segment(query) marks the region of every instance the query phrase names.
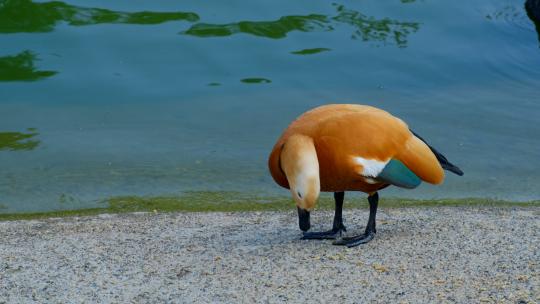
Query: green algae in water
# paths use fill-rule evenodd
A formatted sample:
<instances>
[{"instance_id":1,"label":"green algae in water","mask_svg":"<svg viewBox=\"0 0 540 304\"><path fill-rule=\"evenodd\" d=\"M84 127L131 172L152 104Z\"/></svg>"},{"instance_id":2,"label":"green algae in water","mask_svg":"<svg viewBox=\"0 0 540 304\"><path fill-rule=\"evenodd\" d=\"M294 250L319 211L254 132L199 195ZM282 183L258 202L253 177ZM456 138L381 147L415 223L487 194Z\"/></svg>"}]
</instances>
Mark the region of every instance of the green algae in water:
<instances>
[{"instance_id":1,"label":"green algae in water","mask_svg":"<svg viewBox=\"0 0 540 304\"><path fill-rule=\"evenodd\" d=\"M0 151L4 150L11 151L28 151L33 150L39 146L40 141L33 138L39 134L34 128L30 128L27 130L31 132L27 133L19 132L0 132Z\"/></svg>"},{"instance_id":2,"label":"green algae in water","mask_svg":"<svg viewBox=\"0 0 540 304\"><path fill-rule=\"evenodd\" d=\"M0 214L0 220L18 220L93 215L110 213L114 214L136 212L236 212L259 211L295 211L295 204L289 196L266 196L237 192L197 191L199 192L186 192L182 195L149 197L135 196L126 196L114 197L103 201L105 207L73 210L61 210L48 212ZM440 207L488 207L497 208L520 207L540 207L540 201L515 202L476 198L427 200L422 200L391 198L385 198L380 201L380 208ZM367 199L355 197L345 200L345 209L368 208ZM316 210L334 210L334 200L329 196L322 196L318 202Z\"/></svg>"},{"instance_id":3,"label":"green algae in water","mask_svg":"<svg viewBox=\"0 0 540 304\"><path fill-rule=\"evenodd\" d=\"M132 196L120 197L116 197L109 200L110 208L117 210L140 211L151 211L155 210L162 211L189 211L193 212L204 211L220 211L224 212L239 211L254 211L277 210L283 210L293 206L292 200L286 197L272 196L260 196L236 192L223 192L202 191L198 192L187 192L180 196L142 197Z\"/></svg>"},{"instance_id":4,"label":"green algae in water","mask_svg":"<svg viewBox=\"0 0 540 304\"><path fill-rule=\"evenodd\" d=\"M241 82L249 84L258 84L271 83L271 80L264 78L244 78L246 79L241 79Z\"/></svg>"},{"instance_id":5,"label":"green algae in water","mask_svg":"<svg viewBox=\"0 0 540 304\"><path fill-rule=\"evenodd\" d=\"M305 49L291 52L291 54L300 55L307 55L318 54L318 53L330 51L332 49L326 48L311 48L309 49Z\"/></svg>"}]
</instances>

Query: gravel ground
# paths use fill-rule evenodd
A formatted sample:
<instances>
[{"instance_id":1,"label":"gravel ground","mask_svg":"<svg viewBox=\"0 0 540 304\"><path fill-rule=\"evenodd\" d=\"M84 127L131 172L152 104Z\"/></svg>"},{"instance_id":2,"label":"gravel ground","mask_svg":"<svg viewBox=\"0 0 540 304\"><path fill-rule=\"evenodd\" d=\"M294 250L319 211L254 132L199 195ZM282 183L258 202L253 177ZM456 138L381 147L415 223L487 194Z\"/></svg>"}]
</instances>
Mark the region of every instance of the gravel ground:
<instances>
[{"instance_id":1,"label":"gravel ground","mask_svg":"<svg viewBox=\"0 0 540 304\"><path fill-rule=\"evenodd\" d=\"M278 302L401 303L540 303L539 248L540 208L455 208L412 208L381 210L378 215L378 234L372 242L350 249L331 245L331 241L301 241L295 212L124 214L76 218L7 222L0 222L0 303L53 303L143 303L150 302L199 303ZM344 215L350 234L362 232L368 215L366 210L347 210ZM329 228L332 220L332 212L319 211L312 215L312 228Z\"/></svg>"}]
</instances>

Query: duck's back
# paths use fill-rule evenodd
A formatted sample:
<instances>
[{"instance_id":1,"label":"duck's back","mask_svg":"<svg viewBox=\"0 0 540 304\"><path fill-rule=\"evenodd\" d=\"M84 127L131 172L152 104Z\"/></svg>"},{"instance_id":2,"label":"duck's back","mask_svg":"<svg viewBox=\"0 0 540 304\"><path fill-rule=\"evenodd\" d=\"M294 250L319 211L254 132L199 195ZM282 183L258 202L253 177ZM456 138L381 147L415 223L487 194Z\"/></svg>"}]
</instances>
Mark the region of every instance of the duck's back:
<instances>
[{"instance_id":1,"label":"duck's back","mask_svg":"<svg viewBox=\"0 0 540 304\"><path fill-rule=\"evenodd\" d=\"M279 153L287 138L294 134L302 134L313 138L316 148L320 167L321 191L335 191L356 190L371 192L387 185L369 177L382 170L381 166L393 159L399 160L421 179L429 182L438 183L444 175L437 160L428 147L414 136L404 122L385 111L370 106L358 105L339 104L322 106L307 112L291 123L274 147L269 160L270 171L277 183L284 187L288 187L287 181L279 167Z\"/></svg>"}]
</instances>

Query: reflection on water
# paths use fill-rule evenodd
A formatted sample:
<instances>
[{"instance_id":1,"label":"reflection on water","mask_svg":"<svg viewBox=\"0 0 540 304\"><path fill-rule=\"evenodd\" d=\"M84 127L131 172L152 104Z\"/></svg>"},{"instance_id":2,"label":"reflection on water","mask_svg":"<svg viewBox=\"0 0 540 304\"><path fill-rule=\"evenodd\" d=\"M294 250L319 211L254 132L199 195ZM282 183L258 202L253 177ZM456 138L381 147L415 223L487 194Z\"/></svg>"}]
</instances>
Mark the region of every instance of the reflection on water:
<instances>
[{"instance_id":1,"label":"reflection on water","mask_svg":"<svg viewBox=\"0 0 540 304\"><path fill-rule=\"evenodd\" d=\"M58 72L55 71L43 71L37 70L34 63L37 59L36 55L30 51L27 50L16 55L0 57L0 81L33 81L54 75Z\"/></svg>"},{"instance_id":2,"label":"reflection on water","mask_svg":"<svg viewBox=\"0 0 540 304\"><path fill-rule=\"evenodd\" d=\"M28 133L18 132L0 132L0 151L4 150L11 151L18 151L25 150L27 151L35 149L40 143L40 141L33 138L39 134L35 129L29 127Z\"/></svg>"},{"instance_id":3,"label":"reflection on water","mask_svg":"<svg viewBox=\"0 0 540 304\"><path fill-rule=\"evenodd\" d=\"M309 49L305 49L291 52L291 54L300 55L309 55L324 52L332 50L328 48L311 48Z\"/></svg>"},{"instance_id":4,"label":"reflection on water","mask_svg":"<svg viewBox=\"0 0 540 304\"><path fill-rule=\"evenodd\" d=\"M35 32L45 32L52 31L58 22L64 21L71 25L80 26L107 23L130 24L157 24L169 21L182 20L193 22L198 21L199 17L197 14L189 12L148 12L148 11L129 13L97 8L90 8L71 5L59 1L35 3L29 0L5 0L0 2L0 33Z\"/></svg>"},{"instance_id":5,"label":"reflection on water","mask_svg":"<svg viewBox=\"0 0 540 304\"><path fill-rule=\"evenodd\" d=\"M342 24L347 24L356 28L351 38L355 39L359 38L364 41L393 42L400 47L406 46L407 35L418 30L419 25L415 22L403 22L387 18L378 19L364 15L360 12L345 8L343 5L336 5L338 15L331 17L318 14L312 14L305 16L286 16L274 21L242 21L234 23L222 24L199 23L192 26L183 33L187 35L202 37L211 37L228 36L240 33L244 33L267 38L278 39L286 37L289 32L296 31L306 32L321 31L332 31L335 25ZM199 17L196 13L188 12L150 12L146 11L130 13L97 8L90 8L71 5L59 1L36 3L29 0L4 0L0 5L0 33L35 32L45 32L52 31L58 22L63 21L75 26L90 25L106 23L113 24L157 24L169 21L183 20L193 22L199 21Z\"/></svg>"},{"instance_id":6,"label":"reflection on water","mask_svg":"<svg viewBox=\"0 0 540 304\"><path fill-rule=\"evenodd\" d=\"M223 24L219 24L199 23L194 25L183 33L189 35L201 37L209 37L228 36L240 33L244 33L267 38L278 39L286 37L287 33L294 31L310 32L317 31L329 31L333 29L329 26L327 16L311 14L306 16L288 16L282 17L278 20L274 21L243 21L235 23Z\"/></svg>"},{"instance_id":7,"label":"reflection on water","mask_svg":"<svg viewBox=\"0 0 540 304\"><path fill-rule=\"evenodd\" d=\"M344 24L354 27L354 31L350 38L385 43L394 43L399 47L406 47L408 34L418 31L419 23L415 22L404 22L387 18L378 19L374 17L367 16L357 11L345 8L344 5L336 5L337 15L332 17L316 14L312 14L304 16L286 16L274 21L242 21L234 23L222 24L198 23L193 25L187 30L181 33L199 37L217 37L228 36L240 33L244 33L267 38L278 39L286 37L289 32L296 31L306 32L323 31L333 31L335 27Z\"/></svg>"}]
</instances>

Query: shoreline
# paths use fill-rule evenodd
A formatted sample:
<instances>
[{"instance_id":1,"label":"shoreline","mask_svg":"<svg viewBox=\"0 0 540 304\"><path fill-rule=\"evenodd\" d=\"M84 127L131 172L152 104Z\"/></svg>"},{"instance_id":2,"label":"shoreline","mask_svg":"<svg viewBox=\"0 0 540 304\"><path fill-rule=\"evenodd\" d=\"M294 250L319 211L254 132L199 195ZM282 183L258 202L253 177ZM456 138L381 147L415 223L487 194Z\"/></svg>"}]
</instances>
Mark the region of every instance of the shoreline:
<instances>
[{"instance_id":1,"label":"shoreline","mask_svg":"<svg viewBox=\"0 0 540 304\"><path fill-rule=\"evenodd\" d=\"M105 214L118 214L138 212L237 212L264 211L286 211L294 209L294 203L289 196L264 196L238 192L224 192L203 191L199 192L187 192L183 195L146 197L142 196L122 196L110 198L103 201L103 207L79 209L72 209L35 212L0 213L0 222L5 221L40 219L51 218L64 218ZM415 199L386 197L381 199L379 204L380 208L412 208L443 207L490 207L501 208L524 207L540 207L540 200L524 201L510 201L487 198L428 199ZM345 198L344 209L358 209L367 208L367 201L355 195ZM316 210L334 210L334 200L328 196L322 196L318 202Z\"/></svg>"},{"instance_id":2,"label":"shoreline","mask_svg":"<svg viewBox=\"0 0 540 304\"><path fill-rule=\"evenodd\" d=\"M0 222L0 298L7 302L168 302L172 303L305 302L321 302L364 303L372 301L383 303L428 303L439 302L462 303L534 303L540 300L540 244L539 207L506 208L458 207L429 208L380 208L377 220L377 236L370 243L352 248L333 246L329 240L319 241L301 241L295 211L241 212L153 213L105 214L95 216ZM367 221L368 209L348 209L343 212L348 236L362 232ZM313 230L322 230L331 227L333 212L323 210L312 214Z\"/></svg>"}]
</instances>

